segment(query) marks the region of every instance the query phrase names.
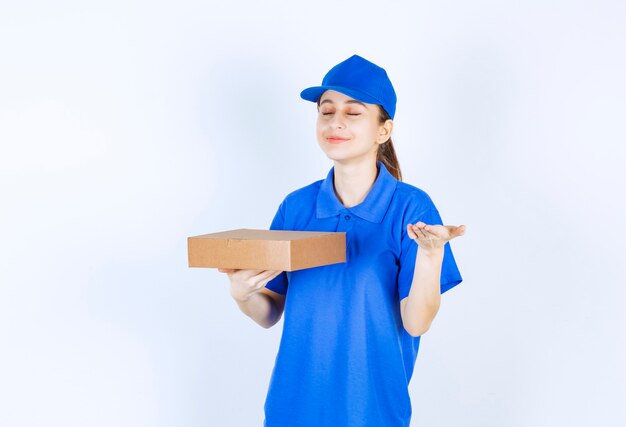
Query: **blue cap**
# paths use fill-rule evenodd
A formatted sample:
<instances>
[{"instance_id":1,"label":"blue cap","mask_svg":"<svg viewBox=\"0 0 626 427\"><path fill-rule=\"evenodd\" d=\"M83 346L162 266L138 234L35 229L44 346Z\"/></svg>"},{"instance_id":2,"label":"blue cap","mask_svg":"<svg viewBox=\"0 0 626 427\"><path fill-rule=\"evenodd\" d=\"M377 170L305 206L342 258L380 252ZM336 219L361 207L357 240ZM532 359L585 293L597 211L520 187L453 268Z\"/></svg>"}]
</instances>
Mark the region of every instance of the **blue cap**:
<instances>
[{"instance_id":1,"label":"blue cap","mask_svg":"<svg viewBox=\"0 0 626 427\"><path fill-rule=\"evenodd\" d=\"M325 75L321 86L310 87L302 91L300 95L305 100L317 102L320 96L327 90L333 90L344 94L352 98L365 103L381 105L392 120L395 114L397 98L393 86L384 69L357 55L353 56L335 66Z\"/></svg>"}]
</instances>

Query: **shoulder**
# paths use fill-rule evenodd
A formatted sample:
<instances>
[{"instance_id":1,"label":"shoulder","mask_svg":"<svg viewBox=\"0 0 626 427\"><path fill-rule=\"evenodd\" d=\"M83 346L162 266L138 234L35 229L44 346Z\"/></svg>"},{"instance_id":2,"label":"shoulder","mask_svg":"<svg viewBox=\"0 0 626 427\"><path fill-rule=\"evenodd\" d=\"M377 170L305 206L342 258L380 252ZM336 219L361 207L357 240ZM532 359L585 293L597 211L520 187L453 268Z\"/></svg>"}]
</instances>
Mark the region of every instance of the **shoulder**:
<instances>
[{"instance_id":1,"label":"shoulder","mask_svg":"<svg viewBox=\"0 0 626 427\"><path fill-rule=\"evenodd\" d=\"M315 217L317 197L323 180L320 180L298 189L287 194L279 206L275 221L277 221L272 227L276 226L282 229L299 230L304 230L307 224Z\"/></svg>"},{"instance_id":2,"label":"shoulder","mask_svg":"<svg viewBox=\"0 0 626 427\"><path fill-rule=\"evenodd\" d=\"M320 187L323 181L324 180L318 180L308 185L288 193L283 200L280 207L283 211L290 209L294 209L298 210L305 206L309 206L314 205L318 195Z\"/></svg>"},{"instance_id":3,"label":"shoulder","mask_svg":"<svg viewBox=\"0 0 626 427\"><path fill-rule=\"evenodd\" d=\"M410 184L400 181L398 181L394 197L394 201L402 206L406 209L414 212L419 211L423 212L432 209L436 209L434 203L429 195L423 190Z\"/></svg>"},{"instance_id":4,"label":"shoulder","mask_svg":"<svg viewBox=\"0 0 626 427\"><path fill-rule=\"evenodd\" d=\"M403 218L403 225L407 221L414 223L421 220L427 224L442 224L441 216L431 197L423 190L412 185L401 182L398 182L395 196L398 198L397 203L401 212L397 214Z\"/></svg>"},{"instance_id":5,"label":"shoulder","mask_svg":"<svg viewBox=\"0 0 626 427\"><path fill-rule=\"evenodd\" d=\"M305 222L315 214L316 199L323 179L312 183L306 186L293 191L287 194L280 204L270 227L270 229L286 229L297 230L302 226L302 222Z\"/></svg>"},{"instance_id":6,"label":"shoulder","mask_svg":"<svg viewBox=\"0 0 626 427\"><path fill-rule=\"evenodd\" d=\"M306 186L293 191L286 196L284 200L287 201L293 202L314 200L317 196L321 185L324 180L318 180Z\"/></svg>"}]
</instances>

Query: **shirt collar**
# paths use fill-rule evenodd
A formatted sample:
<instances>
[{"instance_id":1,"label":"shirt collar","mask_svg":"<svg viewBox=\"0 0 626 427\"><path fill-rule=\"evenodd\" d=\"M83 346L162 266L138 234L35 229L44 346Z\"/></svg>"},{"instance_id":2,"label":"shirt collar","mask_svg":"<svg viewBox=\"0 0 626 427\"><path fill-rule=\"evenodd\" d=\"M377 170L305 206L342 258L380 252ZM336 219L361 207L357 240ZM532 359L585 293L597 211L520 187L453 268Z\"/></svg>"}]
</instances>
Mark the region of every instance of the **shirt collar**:
<instances>
[{"instance_id":1,"label":"shirt collar","mask_svg":"<svg viewBox=\"0 0 626 427\"><path fill-rule=\"evenodd\" d=\"M334 186L334 165L329 172L326 178L322 183L317 197L316 214L318 219L331 217L337 215L343 210L347 210L361 218L374 223L381 223L388 208L397 185L397 179L390 174L382 162L377 161L379 172L375 182L363 202L351 208L347 208L340 202L335 193Z\"/></svg>"}]
</instances>

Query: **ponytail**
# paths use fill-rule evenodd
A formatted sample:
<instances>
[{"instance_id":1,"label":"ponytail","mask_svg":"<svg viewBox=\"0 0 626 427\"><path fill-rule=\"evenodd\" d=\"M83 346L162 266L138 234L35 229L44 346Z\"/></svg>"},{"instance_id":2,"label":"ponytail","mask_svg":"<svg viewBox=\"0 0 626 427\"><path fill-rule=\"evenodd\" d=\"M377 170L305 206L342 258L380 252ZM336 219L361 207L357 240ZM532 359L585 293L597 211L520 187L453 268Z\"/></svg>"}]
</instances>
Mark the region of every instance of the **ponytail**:
<instances>
[{"instance_id":1,"label":"ponytail","mask_svg":"<svg viewBox=\"0 0 626 427\"><path fill-rule=\"evenodd\" d=\"M396 154L391 137L386 142L380 145L377 154L377 161L381 161L392 176L394 176L398 181L402 181L402 176L399 163ZM389 116L382 106L378 106L380 107L379 123L382 124L386 122L386 120L390 120Z\"/></svg>"}]
</instances>

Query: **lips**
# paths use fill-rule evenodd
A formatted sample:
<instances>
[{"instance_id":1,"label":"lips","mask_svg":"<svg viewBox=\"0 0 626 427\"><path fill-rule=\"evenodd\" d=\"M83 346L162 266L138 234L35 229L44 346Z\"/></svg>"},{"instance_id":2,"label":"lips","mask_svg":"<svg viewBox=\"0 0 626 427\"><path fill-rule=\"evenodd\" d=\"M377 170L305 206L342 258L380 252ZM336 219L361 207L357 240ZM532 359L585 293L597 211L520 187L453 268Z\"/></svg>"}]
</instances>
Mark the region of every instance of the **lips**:
<instances>
[{"instance_id":1,"label":"lips","mask_svg":"<svg viewBox=\"0 0 626 427\"><path fill-rule=\"evenodd\" d=\"M347 138L336 136L331 136L326 138L327 141L332 144L340 144L350 139L348 138Z\"/></svg>"}]
</instances>

